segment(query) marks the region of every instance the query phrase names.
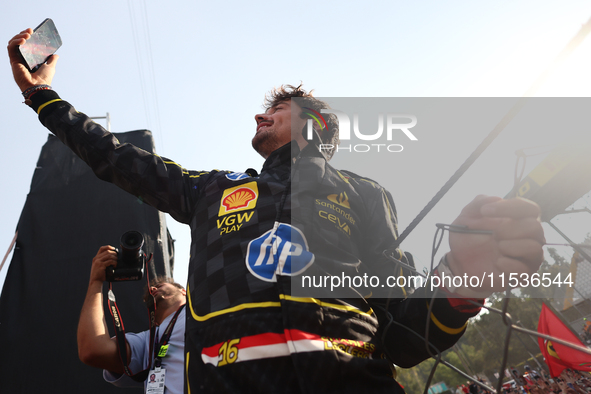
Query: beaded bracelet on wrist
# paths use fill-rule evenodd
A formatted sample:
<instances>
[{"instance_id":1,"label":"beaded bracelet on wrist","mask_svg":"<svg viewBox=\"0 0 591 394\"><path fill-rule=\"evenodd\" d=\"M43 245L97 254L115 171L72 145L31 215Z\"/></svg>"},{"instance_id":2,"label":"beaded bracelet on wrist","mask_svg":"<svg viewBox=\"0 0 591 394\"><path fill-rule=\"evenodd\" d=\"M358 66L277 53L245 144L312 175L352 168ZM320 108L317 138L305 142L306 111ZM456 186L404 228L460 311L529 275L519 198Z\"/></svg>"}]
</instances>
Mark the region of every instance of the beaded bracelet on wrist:
<instances>
[{"instance_id":1,"label":"beaded bracelet on wrist","mask_svg":"<svg viewBox=\"0 0 591 394\"><path fill-rule=\"evenodd\" d=\"M29 88L25 90L22 94L26 101L30 100L31 96L41 90L50 90L52 89L50 85L42 84L40 85L36 85Z\"/></svg>"}]
</instances>

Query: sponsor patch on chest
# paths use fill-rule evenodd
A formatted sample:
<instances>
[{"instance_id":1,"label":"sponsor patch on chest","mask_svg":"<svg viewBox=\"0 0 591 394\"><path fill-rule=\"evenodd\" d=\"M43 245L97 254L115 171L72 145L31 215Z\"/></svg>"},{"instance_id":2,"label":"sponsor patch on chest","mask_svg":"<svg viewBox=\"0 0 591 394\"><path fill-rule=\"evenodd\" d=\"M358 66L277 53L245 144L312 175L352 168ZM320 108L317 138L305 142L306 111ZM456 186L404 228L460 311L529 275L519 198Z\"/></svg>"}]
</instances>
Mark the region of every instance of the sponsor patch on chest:
<instances>
[{"instance_id":1,"label":"sponsor patch on chest","mask_svg":"<svg viewBox=\"0 0 591 394\"><path fill-rule=\"evenodd\" d=\"M258 187L256 182L250 182L241 185L226 189L223 193L220 202L220 206L218 214L217 225L221 235L240 230L244 224L251 220L254 214L253 210L256 206L259 195Z\"/></svg>"},{"instance_id":2,"label":"sponsor patch on chest","mask_svg":"<svg viewBox=\"0 0 591 394\"><path fill-rule=\"evenodd\" d=\"M356 220L352 213L347 194L343 191L342 193L329 195L324 199L316 199L315 204L317 208L317 214L322 220L330 223L334 228L350 237L351 235L351 226L356 224Z\"/></svg>"}]
</instances>

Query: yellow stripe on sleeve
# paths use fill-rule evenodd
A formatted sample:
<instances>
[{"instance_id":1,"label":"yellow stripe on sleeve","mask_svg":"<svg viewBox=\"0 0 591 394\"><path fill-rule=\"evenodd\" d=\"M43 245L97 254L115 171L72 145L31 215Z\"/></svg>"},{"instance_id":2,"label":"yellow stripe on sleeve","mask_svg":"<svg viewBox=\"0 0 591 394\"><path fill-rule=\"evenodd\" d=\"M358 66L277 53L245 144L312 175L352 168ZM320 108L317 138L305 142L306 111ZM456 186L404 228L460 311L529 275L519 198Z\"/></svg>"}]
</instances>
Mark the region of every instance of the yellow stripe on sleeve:
<instances>
[{"instance_id":1,"label":"yellow stripe on sleeve","mask_svg":"<svg viewBox=\"0 0 591 394\"><path fill-rule=\"evenodd\" d=\"M47 106L55 102L62 101L61 99L53 99L55 100L51 100L43 104L38 108L37 113L38 114L40 114L41 110L43 109Z\"/></svg>"},{"instance_id":2,"label":"yellow stripe on sleeve","mask_svg":"<svg viewBox=\"0 0 591 394\"><path fill-rule=\"evenodd\" d=\"M466 327L468 323L466 320L466 322L462 327L458 328L454 328L448 327L443 324L437 319L433 313L431 313L431 319L436 326L441 330L446 333L452 335L456 335L462 332ZM429 305L427 301L427 308L429 308Z\"/></svg>"}]
</instances>

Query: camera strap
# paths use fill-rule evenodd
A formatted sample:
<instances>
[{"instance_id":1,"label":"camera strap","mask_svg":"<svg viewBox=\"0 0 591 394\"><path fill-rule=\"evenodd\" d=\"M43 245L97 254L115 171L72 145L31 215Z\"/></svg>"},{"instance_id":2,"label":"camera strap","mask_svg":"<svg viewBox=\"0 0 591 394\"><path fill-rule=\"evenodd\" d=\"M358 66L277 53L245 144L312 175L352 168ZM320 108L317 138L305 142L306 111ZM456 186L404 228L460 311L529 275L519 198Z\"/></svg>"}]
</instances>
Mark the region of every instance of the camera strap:
<instances>
[{"instance_id":1,"label":"camera strap","mask_svg":"<svg viewBox=\"0 0 591 394\"><path fill-rule=\"evenodd\" d=\"M154 366L158 368L161 366L161 361L166 355L168 351L168 343L172 334L172 331L176 323L177 319L185 304L182 304L178 309L171 320L163 333L159 343L154 350Z\"/></svg>"},{"instance_id":2,"label":"camera strap","mask_svg":"<svg viewBox=\"0 0 591 394\"><path fill-rule=\"evenodd\" d=\"M128 365L127 344L125 336L125 331L121 314L117 307L116 298L112 288L112 282L110 282L108 294L108 303L110 312L113 320L113 324L115 328L117 344L119 351L119 356L123 366L125 374L134 380L140 382L144 382L147 378L151 368L152 358L151 356L147 368L135 374L134 375ZM155 350L154 347L156 326L155 321L155 316L156 306L150 286L149 278L148 263L152 257L145 262L146 275L148 288L150 295L147 305L149 313L150 337L150 345L148 354L152 355Z\"/></svg>"}]
</instances>

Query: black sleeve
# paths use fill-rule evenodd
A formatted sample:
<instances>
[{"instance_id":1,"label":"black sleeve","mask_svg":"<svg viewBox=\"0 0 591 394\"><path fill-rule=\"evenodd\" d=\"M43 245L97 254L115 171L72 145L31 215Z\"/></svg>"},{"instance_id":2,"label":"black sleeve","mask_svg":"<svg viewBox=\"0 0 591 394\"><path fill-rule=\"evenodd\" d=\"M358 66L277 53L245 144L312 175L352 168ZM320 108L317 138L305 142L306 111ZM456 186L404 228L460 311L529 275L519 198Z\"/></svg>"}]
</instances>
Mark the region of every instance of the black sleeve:
<instances>
[{"instance_id":1,"label":"black sleeve","mask_svg":"<svg viewBox=\"0 0 591 394\"><path fill-rule=\"evenodd\" d=\"M458 341L465 331L468 319L478 313L480 308L463 299L448 299L440 294L434 299L429 287L397 288L391 298L369 298L368 300L379 319L379 335L391 361L400 367L412 367L435 354L449 348ZM390 275L418 275L411 255L393 247L398 235L396 210L391 194L376 183L367 179L360 179L360 186L364 187L368 224L365 229L366 234L363 260L380 271L382 279L385 272ZM426 335L430 344L430 352L427 348L425 339ZM429 306L432 301L433 306L429 317Z\"/></svg>"},{"instance_id":2,"label":"black sleeve","mask_svg":"<svg viewBox=\"0 0 591 394\"><path fill-rule=\"evenodd\" d=\"M148 152L130 144L121 144L115 136L93 121L88 116L75 110L68 102L61 100L55 91L48 90L35 93L32 98L32 106L39 114L40 121L79 157L88 164L99 178L112 183L132 194L161 211L170 213L179 222L188 223L198 195L211 174L207 172L188 171L178 164L170 160Z\"/></svg>"},{"instance_id":3,"label":"black sleeve","mask_svg":"<svg viewBox=\"0 0 591 394\"><path fill-rule=\"evenodd\" d=\"M446 350L455 344L465 332L468 319L478 314L480 308L462 299L433 298L428 287L421 287L408 297L404 299L387 301L383 299L371 304L377 315L380 323L379 335L391 361L401 367L407 368L418 364L426 359ZM430 317L428 312L430 303L433 303ZM428 351L425 338L428 339L429 347Z\"/></svg>"}]
</instances>

